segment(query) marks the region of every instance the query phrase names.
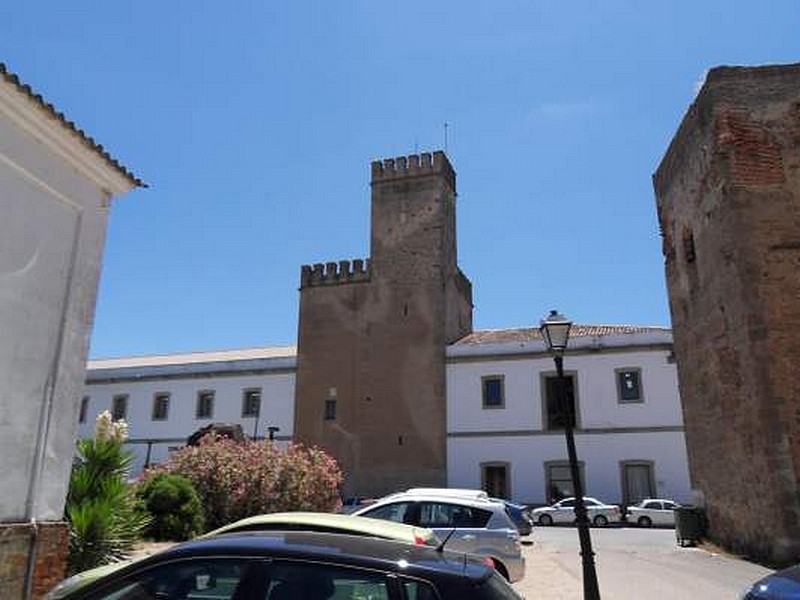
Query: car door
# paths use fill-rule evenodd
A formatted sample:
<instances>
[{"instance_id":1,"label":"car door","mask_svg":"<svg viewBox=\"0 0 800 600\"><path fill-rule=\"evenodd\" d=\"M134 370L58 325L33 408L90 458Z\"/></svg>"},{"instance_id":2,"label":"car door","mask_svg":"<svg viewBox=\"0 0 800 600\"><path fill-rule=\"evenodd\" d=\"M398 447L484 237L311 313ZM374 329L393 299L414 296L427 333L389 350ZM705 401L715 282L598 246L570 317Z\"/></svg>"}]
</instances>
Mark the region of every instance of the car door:
<instances>
[{"instance_id":1,"label":"car door","mask_svg":"<svg viewBox=\"0 0 800 600\"><path fill-rule=\"evenodd\" d=\"M572 523L576 518L574 510L575 508L575 499L565 499L554 505L555 510L553 514L553 521L559 523Z\"/></svg>"},{"instance_id":2,"label":"car door","mask_svg":"<svg viewBox=\"0 0 800 600\"><path fill-rule=\"evenodd\" d=\"M417 521L417 526L431 528L442 541L449 536L446 547L451 550L468 553L473 553L484 544L484 537L487 531L485 527L486 517L472 507L441 501L421 501L418 506Z\"/></svg>"},{"instance_id":3,"label":"car door","mask_svg":"<svg viewBox=\"0 0 800 600\"><path fill-rule=\"evenodd\" d=\"M675 522L674 514L674 510L677 506L674 502L668 501L663 501L662 511L661 509L660 513L660 517L659 524L664 525L674 526Z\"/></svg>"}]
</instances>

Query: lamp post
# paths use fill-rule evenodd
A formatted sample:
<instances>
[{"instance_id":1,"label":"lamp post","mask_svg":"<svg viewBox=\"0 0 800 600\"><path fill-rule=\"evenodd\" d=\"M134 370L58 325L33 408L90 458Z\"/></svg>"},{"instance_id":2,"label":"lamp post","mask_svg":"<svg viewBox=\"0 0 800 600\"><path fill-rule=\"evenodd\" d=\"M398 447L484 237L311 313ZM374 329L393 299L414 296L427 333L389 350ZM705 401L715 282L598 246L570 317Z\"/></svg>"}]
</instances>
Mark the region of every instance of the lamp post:
<instances>
[{"instance_id":1,"label":"lamp post","mask_svg":"<svg viewBox=\"0 0 800 600\"><path fill-rule=\"evenodd\" d=\"M568 402L563 367L563 357L566 349L572 322L553 309L546 319L541 320L540 330L547 347L555 362L557 374L556 391L556 399L565 417L564 428L575 501L575 509L582 561L584 600L599 600L600 596L589 529L589 522L584 501L573 431L574 413L574 405Z\"/></svg>"}]
</instances>

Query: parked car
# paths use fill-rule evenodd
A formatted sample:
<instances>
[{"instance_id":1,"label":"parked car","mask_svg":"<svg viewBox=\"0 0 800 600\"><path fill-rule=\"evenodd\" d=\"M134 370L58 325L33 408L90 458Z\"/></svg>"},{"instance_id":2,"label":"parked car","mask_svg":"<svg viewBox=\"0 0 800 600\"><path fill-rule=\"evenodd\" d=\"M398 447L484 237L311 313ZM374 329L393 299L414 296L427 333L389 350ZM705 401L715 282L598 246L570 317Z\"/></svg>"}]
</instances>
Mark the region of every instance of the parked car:
<instances>
[{"instance_id":1,"label":"parked car","mask_svg":"<svg viewBox=\"0 0 800 600\"><path fill-rule=\"evenodd\" d=\"M308 600L320 598L372 598L384 600L423 599L443 599L511 600L521 598L486 560L464 554L369 537L313 532L259 532L246 534L226 534L185 543L132 564L61 597L65 600L133 600L163 598L230 600Z\"/></svg>"},{"instance_id":2,"label":"parked car","mask_svg":"<svg viewBox=\"0 0 800 600\"><path fill-rule=\"evenodd\" d=\"M413 491L393 494L382 499L372 505L356 511L354 515L398 522L432 529L448 548L455 551L475 554L491 558L498 570L510 581L519 581L524 575L524 559L521 552L520 535L507 513L503 504L491 501L487 498L463 497L455 494L445 495Z\"/></svg>"},{"instance_id":3,"label":"parked car","mask_svg":"<svg viewBox=\"0 0 800 600\"><path fill-rule=\"evenodd\" d=\"M240 520L204 534L201 538L209 538L228 533L239 533L257 531L309 531L373 537L417 545L439 546L441 542L432 530L408 525L340 514L305 512L284 512L259 515ZM75 590L84 587L93 581L125 567L133 561L127 560L103 565L77 574L64 580L48 597L52 600L60 599Z\"/></svg>"},{"instance_id":4,"label":"parked car","mask_svg":"<svg viewBox=\"0 0 800 600\"><path fill-rule=\"evenodd\" d=\"M212 537L220 534L253 531L310 531L369 536L398 541L412 544L438 546L441 541L431 529L413 526L405 524L382 521L359 516L317 512L282 512L258 515L240 520L207 533L200 537Z\"/></svg>"},{"instance_id":5,"label":"parked car","mask_svg":"<svg viewBox=\"0 0 800 600\"><path fill-rule=\"evenodd\" d=\"M533 519L531 515L531 509L524 505L517 504L505 499L495 498L491 497L490 500L504 504L508 515L518 530L521 536L526 536L531 534L533 526Z\"/></svg>"},{"instance_id":6,"label":"parked car","mask_svg":"<svg viewBox=\"0 0 800 600\"><path fill-rule=\"evenodd\" d=\"M575 519L575 497L571 497L560 500L552 505L533 509L531 516L536 524L547 526L556 523L573 523ZM589 521L596 526L605 526L612 522L621 521L621 512L619 506L606 504L594 498L585 496L583 500L586 508Z\"/></svg>"},{"instance_id":7,"label":"parked car","mask_svg":"<svg viewBox=\"0 0 800 600\"><path fill-rule=\"evenodd\" d=\"M675 527L675 520L674 509L678 507L677 503L671 500L659 499L646 499L635 505L628 507L626 513L626 519L628 523L634 523L642 527L650 527L654 525L671 526Z\"/></svg>"},{"instance_id":8,"label":"parked car","mask_svg":"<svg viewBox=\"0 0 800 600\"><path fill-rule=\"evenodd\" d=\"M345 514L350 514L362 507L374 503L377 499L358 496L353 496L346 498L342 501L342 505L338 512Z\"/></svg>"},{"instance_id":9,"label":"parked car","mask_svg":"<svg viewBox=\"0 0 800 600\"><path fill-rule=\"evenodd\" d=\"M800 565L797 565L775 572L753 583L741 596L742 600L794 600L800 597Z\"/></svg>"}]
</instances>

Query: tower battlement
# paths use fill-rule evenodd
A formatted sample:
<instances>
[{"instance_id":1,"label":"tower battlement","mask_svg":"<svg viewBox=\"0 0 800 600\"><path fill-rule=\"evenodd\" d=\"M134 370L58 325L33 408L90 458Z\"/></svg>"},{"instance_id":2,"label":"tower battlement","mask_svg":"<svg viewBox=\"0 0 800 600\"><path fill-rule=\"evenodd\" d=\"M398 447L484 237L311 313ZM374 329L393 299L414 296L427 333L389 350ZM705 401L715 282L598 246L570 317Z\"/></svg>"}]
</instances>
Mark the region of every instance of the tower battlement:
<instances>
[{"instance_id":1,"label":"tower battlement","mask_svg":"<svg viewBox=\"0 0 800 600\"><path fill-rule=\"evenodd\" d=\"M301 270L301 288L317 286L369 281L371 276L371 259L354 259L353 261L343 260L337 262L317 263L313 265L302 265Z\"/></svg>"},{"instance_id":2,"label":"tower battlement","mask_svg":"<svg viewBox=\"0 0 800 600\"><path fill-rule=\"evenodd\" d=\"M443 151L436 151L432 153L413 154L408 156L403 156L375 161L371 162L372 184L381 183L402 179L413 178L438 174L443 174L454 192L456 188L456 180L455 171Z\"/></svg>"}]
</instances>

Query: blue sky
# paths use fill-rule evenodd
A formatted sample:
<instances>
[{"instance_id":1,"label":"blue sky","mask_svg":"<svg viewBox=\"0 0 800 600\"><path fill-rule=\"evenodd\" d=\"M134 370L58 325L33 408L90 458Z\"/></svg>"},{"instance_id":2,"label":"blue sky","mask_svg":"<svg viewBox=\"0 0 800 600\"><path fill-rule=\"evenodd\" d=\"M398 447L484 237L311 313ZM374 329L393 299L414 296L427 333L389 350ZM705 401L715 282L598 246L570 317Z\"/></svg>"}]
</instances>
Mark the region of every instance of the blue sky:
<instances>
[{"instance_id":1,"label":"blue sky","mask_svg":"<svg viewBox=\"0 0 800 600\"><path fill-rule=\"evenodd\" d=\"M116 200L110 222L91 350L93 357L295 344L300 265L369 255L369 161L442 147L448 122L448 153L458 174L459 264L473 282L476 329L530 326L554 307L581 323L670 325L651 177L708 67L797 62L800 58L800 5L797 1L551 2L140 2L5 3L0 9L0 59L150 185Z\"/></svg>"}]
</instances>

